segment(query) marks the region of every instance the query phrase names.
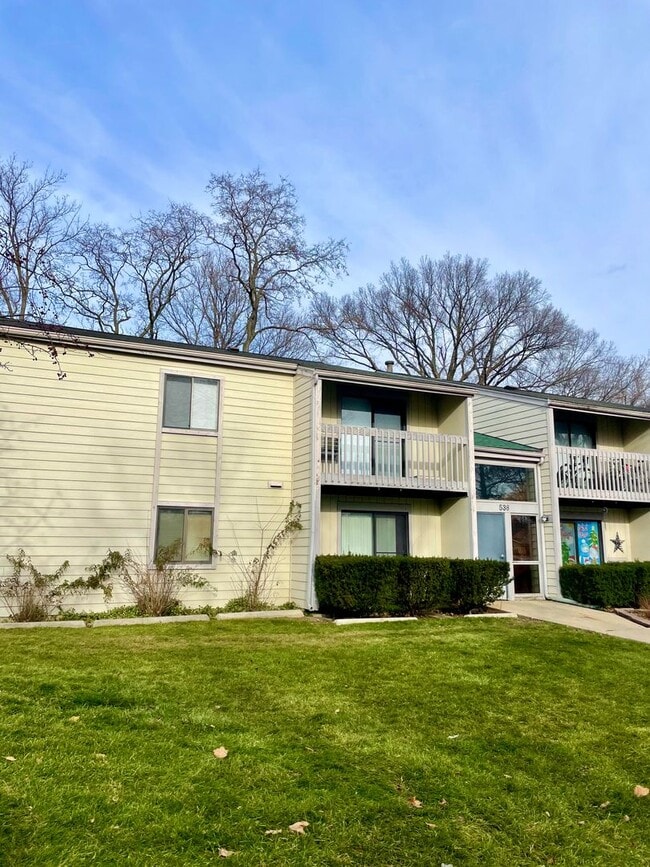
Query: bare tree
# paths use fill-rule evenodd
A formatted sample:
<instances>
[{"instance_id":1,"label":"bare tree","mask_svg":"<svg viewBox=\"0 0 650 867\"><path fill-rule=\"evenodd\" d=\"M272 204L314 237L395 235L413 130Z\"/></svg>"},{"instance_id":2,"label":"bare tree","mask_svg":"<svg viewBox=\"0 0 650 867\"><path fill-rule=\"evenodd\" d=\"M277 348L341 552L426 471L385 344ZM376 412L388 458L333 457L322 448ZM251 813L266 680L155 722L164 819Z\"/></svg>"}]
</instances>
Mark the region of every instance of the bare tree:
<instances>
[{"instance_id":1,"label":"bare tree","mask_svg":"<svg viewBox=\"0 0 650 867\"><path fill-rule=\"evenodd\" d=\"M310 293L317 284L344 273L344 261L347 248L344 242L330 239L324 243L310 244L304 238L304 218L298 213L295 190L289 181L282 177L277 185L271 183L258 170L237 177L230 174L212 175L207 188L212 197L213 219L205 219L204 224L207 237L226 258L229 276L237 285L246 299L247 305L242 347L245 351L252 350L261 331L273 328L277 330L296 328L289 315L291 304Z\"/></svg>"},{"instance_id":2,"label":"bare tree","mask_svg":"<svg viewBox=\"0 0 650 867\"><path fill-rule=\"evenodd\" d=\"M78 238L75 247L75 253L80 263L75 284L64 293L64 300L67 307L85 323L104 332L120 334L126 323L132 318L135 301L127 276L127 251L122 232L104 224L91 224L86 226Z\"/></svg>"},{"instance_id":3,"label":"bare tree","mask_svg":"<svg viewBox=\"0 0 650 867\"><path fill-rule=\"evenodd\" d=\"M104 224L89 225L79 237L75 249L79 265L77 280L65 293L65 303L73 314L92 326L111 333L127 333L156 338L164 326L163 316L180 292L191 283L190 268L199 255L200 220L190 206L172 203L163 211L150 211L133 219L127 229L114 229Z\"/></svg>"},{"instance_id":4,"label":"bare tree","mask_svg":"<svg viewBox=\"0 0 650 867\"><path fill-rule=\"evenodd\" d=\"M368 285L338 301L321 293L312 305L311 325L323 340L332 357L379 369L388 354L403 371L421 376L496 385L508 380L525 364L530 355L560 344L557 332L561 315L551 307L538 282L525 271L489 278L487 261L447 255L440 260L422 259L416 267L404 259L394 264L380 278L377 286Z\"/></svg>"},{"instance_id":5,"label":"bare tree","mask_svg":"<svg viewBox=\"0 0 650 867\"><path fill-rule=\"evenodd\" d=\"M369 285L339 299L322 292L312 300L310 327L322 342L322 353L329 358L380 370L386 358L392 358L403 372L421 376L491 385L510 385L596 399L647 403L650 398L650 366L648 358L625 358L617 354L615 347L592 332L585 332L554 306L538 280L525 271L490 275L487 261L447 254L440 260L423 259L415 266L403 259L380 277L377 285Z\"/></svg>"},{"instance_id":6,"label":"bare tree","mask_svg":"<svg viewBox=\"0 0 650 867\"><path fill-rule=\"evenodd\" d=\"M174 335L187 343L205 345L221 349L238 348L245 344L249 310L248 297L233 272L233 265L222 252L212 251L203 255L199 261L192 264L188 281L165 312L166 327ZM256 353L292 357L304 357L313 351L309 333L305 331L304 320L299 311L290 304L275 303L273 322L267 321L264 309L260 311L253 340L248 350Z\"/></svg>"},{"instance_id":7,"label":"bare tree","mask_svg":"<svg viewBox=\"0 0 650 867\"><path fill-rule=\"evenodd\" d=\"M163 314L189 280L189 267L197 255L197 241L199 233L199 222L196 212L189 206L172 203L166 211L158 212L152 211L135 219L132 229L125 233L124 238L130 280L136 298L134 307L136 331L139 336L158 338L160 328L164 323Z\"/></svg>"},{"instance_id":8,"label":"bare tree","mask_svg":"<svg viewBox=\"0 0 650 867\"><path fill-rule=\"evenodd\" d=\"M31 175L31 165L12 156L0 164L0 315L22 320L30 319L40 323L57 317L57 302L62 290L72 282L70 247L80 231L79 206L58 191L66 175L48 170L39 178Z\"/></svg>"}]
</instances>

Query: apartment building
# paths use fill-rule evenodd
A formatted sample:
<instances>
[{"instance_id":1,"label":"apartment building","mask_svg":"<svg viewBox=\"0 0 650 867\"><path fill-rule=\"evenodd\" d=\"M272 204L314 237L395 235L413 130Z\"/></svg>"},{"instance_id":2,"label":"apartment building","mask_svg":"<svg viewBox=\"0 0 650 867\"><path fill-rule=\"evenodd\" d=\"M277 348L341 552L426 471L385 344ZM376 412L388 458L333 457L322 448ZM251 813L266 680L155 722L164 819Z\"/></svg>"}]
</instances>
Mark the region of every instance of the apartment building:
<instances>
[{"instance_id":1,"label":"apartment building","mask_svg":"<svg viewBox=\"0 0 650 867\"><path fill-rule=\"evenodd\" d=\"M42 571L51 571L69 559L71 576L81 575L111 549L130 550L145 563L162 547L176 545L179 560L207 580L208 588L186 590L186 603L221 605L242 592L240 565L258 557L294 501L300 504L302 529L276 555L271 596L311 610L317 608L312 576L315 555L336 553L497 558L511 562L512 580L503 595L559 595L558 570L561 562L649 558L650 500L650 412L502 389L490 389L400 375L389 370L376 372L69 329L57 329L55 337L65 378L59 380L44 348L52 337L27 324L4 324L0 376L0 570L8 571L3 555L23 548ZM87 609L105 605L100 595L83 601Z\"/></svg>"}]
</instances>

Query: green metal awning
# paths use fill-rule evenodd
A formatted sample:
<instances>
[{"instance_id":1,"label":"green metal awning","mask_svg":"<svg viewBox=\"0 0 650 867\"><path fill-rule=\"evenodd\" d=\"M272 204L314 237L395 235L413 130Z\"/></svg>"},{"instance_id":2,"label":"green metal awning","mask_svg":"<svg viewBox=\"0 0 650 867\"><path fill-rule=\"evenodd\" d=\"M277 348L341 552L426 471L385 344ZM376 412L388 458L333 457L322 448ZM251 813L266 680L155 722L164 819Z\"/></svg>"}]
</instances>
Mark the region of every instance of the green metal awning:
<instances>
[{"instance_id":1,"label":"green metal awning","mask_svg":"<svg viewBox=\"0 0 650 867\"><path fill-rule=\"evenodd\" d=\"M499 449L513 451L522 451L539 452L540 450L534 447L516 442L497 437L475 432L474 435L474 447L480 449Z\"/></svg>"}]
</instances>

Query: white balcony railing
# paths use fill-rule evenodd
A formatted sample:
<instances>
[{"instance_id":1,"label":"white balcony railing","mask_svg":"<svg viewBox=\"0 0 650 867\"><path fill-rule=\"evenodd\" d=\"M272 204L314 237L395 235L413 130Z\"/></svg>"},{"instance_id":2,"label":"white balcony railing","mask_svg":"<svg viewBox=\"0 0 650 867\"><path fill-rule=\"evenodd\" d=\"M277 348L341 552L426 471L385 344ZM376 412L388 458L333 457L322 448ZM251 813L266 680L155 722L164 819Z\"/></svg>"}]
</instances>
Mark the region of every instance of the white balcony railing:
<instances>
[{"instance_id":1,"label":"white balcony railing","mask_svg":"<svg viewBox=\"0 0 650 867\"><path fill-rule=\"evenodd\" d=\"M468 443L466 437L408 431L388 430L324 423L321 427L321 483L347 485L464 492L468 491L467 470Z\"/></svg>"},{"instance_id":2,"label":"white balcony railing","mask_svg":"<svg viewBox=\"0 0 650 867\"><path fill-rule=\"evenodd\" d=\"M594 449L575 448L556 446L558 491L560 496L601 499L613 499L634 502L650 502L650 454Z\"/></svg>"}]
</instances>

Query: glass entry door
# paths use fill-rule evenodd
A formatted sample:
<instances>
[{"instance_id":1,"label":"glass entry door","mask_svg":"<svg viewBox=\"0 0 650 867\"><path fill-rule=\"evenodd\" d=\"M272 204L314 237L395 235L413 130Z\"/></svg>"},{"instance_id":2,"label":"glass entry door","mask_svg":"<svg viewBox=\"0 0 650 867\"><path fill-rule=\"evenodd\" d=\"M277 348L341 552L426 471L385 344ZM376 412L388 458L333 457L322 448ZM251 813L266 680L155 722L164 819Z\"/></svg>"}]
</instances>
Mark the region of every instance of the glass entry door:
<instances>
[{"instance_id":1,"label":"glass entry door","mask_svg":"<svg viewBox=\"0 0 650 867\"><path fill-rule=\"evenodd\" d=\"M518 595L540 594L540 570L537 516L529 514L512 514L508 503L492 507L492 511L482 511L477 513L478 543L478 554L481 559L507 560L510 565L510 582L504 589L504 598L512 598Z\"/></svg>"}]
</instances>

